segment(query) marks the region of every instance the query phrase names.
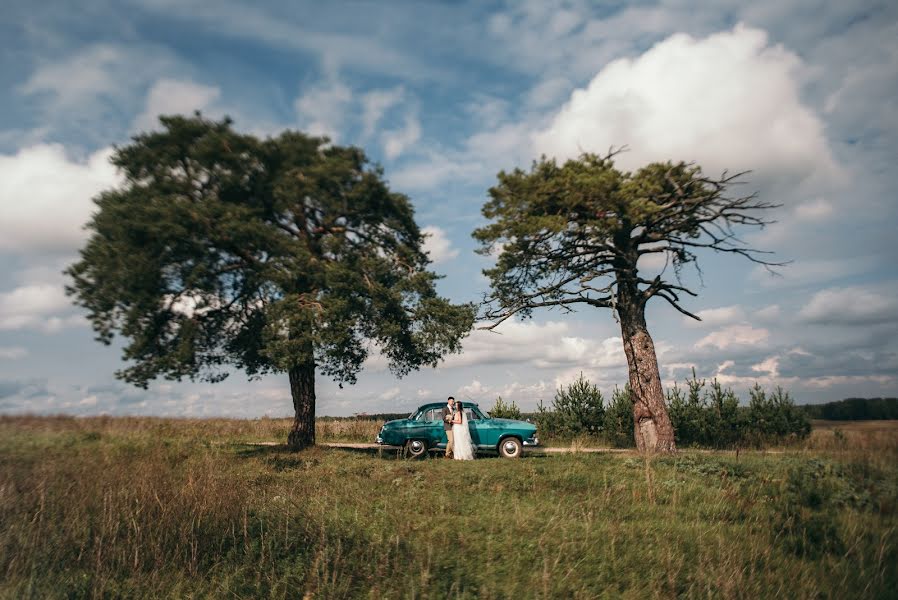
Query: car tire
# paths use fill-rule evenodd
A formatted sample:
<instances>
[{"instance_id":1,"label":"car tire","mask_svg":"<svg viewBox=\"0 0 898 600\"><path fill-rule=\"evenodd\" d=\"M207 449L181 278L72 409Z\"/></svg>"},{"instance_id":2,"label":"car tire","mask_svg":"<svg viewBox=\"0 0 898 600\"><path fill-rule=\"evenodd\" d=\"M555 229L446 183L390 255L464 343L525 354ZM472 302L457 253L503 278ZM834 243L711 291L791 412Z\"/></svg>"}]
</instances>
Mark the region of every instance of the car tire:
<instances>
[{"instance_id":1,"label":"car tire","mask_svg":"<svg viewBox=\"0 0 898 600\"><path fill-rule=\"evenodd\" d=\"M405 446L405 454L407 458L420 459L427 455L427 443L422 440L408 440Z\"/></svg>"},{"instance_id":2,"label":"car tire","mask_svg":"<svg viewBox=\"0 0 898 600\"><path fill-rule=\"evenodd\" d=\"M498 446L499 455L504 458L519 458L522 454L523 447L521 441L515 437L508 437L501 440Z\"/></svg>"}]
</instances>

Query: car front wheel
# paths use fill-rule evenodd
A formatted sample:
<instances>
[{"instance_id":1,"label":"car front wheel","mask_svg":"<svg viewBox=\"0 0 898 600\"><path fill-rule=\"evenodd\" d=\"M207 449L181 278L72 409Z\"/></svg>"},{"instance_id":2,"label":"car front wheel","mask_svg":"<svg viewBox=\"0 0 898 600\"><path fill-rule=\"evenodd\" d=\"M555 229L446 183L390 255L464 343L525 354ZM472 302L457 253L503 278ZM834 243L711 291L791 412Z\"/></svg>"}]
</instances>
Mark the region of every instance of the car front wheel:
<instances>
[{"instance_id":1,"label":"car front wheel","mask_svg":"<svg viewBox=\"0 0 898 600\"><path fill-rule=\"evenodd\" d=\"M427 453L427 446L425 442L421 440L410 440L406 443L405 448L406 456L410 458L421 458Z\"/></svg>"},{"instance_id":2,"label":"car front wheel","mask_svg":"<svg viewBox=\"0 0 898 600\"><path fill-rule=\"evenodd\" d=\"M499 454L504 458L517 458L521 456L522 450L522 443L516 438L510 437L502 440L499 445Z\"/></svg>"}]
</instances>

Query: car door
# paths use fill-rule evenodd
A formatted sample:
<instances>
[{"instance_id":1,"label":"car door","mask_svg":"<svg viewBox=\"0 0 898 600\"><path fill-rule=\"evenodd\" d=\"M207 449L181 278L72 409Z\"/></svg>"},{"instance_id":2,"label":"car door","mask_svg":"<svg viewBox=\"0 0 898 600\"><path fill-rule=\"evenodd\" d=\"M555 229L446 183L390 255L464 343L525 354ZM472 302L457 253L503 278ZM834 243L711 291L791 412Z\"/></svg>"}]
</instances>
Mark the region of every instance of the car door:
<instances>
[{"instance_id":1,"label":"car door","mask_svg":"<svg viewBox=\"0 0 898 600\"><path fill-rule=\"evenodd\" d=\"M447 437L443 425L441 407L431 408L424 412L423 419L423 424L426 434L426 438L430 447L439 446L444 448L447 442Z\"/></svg>"},{"instance_id":2,"label":"car door","mask_svg":"<svg viewBox=\"0 0 898 600\"><path fill-rule=\"evenodd\" d=\"M498 434L491 425L491 419L476 407L465 408L467 415L472 442L475 447L494 447L498 442Z\"/></svg>"}]
</instances>

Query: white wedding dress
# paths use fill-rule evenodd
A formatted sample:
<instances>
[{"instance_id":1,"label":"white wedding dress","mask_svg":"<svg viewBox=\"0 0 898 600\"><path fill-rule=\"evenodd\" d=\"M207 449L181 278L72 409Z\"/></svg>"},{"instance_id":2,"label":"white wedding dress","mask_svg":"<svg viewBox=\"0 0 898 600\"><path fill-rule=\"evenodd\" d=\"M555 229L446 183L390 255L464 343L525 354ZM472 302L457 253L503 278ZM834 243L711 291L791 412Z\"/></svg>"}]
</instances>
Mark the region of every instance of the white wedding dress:
<instances>
[{"instance_id":1,"label":"white wedding dress","mask_svg":"<svg viewBox=\"0 0 898 600\"><path fill-rule=\"evenodd\" d=\"M455 460L472 460L475 458L473 445L468 424L467 414L462 409L462 423L452 425L453 435L453 456Z\"/></svg>"}]
</instances>

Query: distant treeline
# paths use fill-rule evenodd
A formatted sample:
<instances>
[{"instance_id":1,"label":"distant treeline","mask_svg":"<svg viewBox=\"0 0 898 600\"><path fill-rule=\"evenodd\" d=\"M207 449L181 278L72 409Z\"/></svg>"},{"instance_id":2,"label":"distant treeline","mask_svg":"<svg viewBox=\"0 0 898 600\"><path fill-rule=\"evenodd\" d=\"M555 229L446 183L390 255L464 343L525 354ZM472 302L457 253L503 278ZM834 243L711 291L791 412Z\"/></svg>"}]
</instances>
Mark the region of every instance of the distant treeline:
<instances>
[{"instance_id":1,"label":"distant treeline","mask_svg":"<svg viewBox=\"0 0 898 600\"><path fill-rule=\"evenodd\" d=\"M898 398L877 398L852 398L821 404L808 404L801 407L811 419L834 420L875 420L898 419Z\"/></svg>"}]
</instances>

